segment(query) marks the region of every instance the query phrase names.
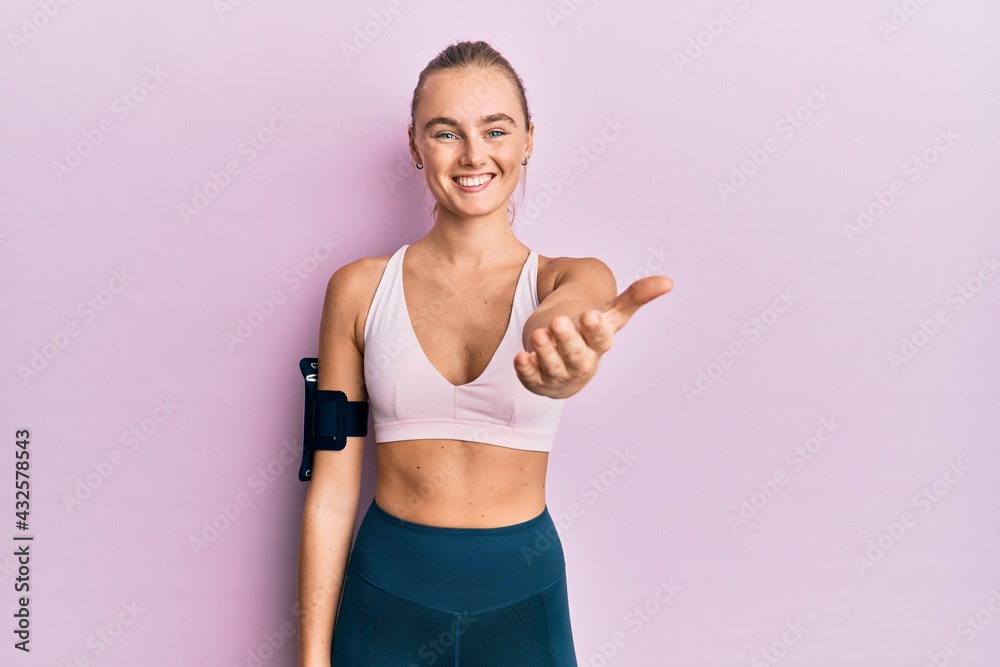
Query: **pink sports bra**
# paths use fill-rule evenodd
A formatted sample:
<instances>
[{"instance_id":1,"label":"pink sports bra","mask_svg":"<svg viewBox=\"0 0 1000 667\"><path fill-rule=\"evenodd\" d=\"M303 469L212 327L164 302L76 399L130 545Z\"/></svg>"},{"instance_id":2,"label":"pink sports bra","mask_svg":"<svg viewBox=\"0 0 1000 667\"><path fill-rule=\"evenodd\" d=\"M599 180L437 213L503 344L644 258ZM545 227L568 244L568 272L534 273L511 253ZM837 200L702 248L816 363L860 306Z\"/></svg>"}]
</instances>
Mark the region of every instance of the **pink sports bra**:
<instances>
[{"instance_id":1,"label":"pink sports bra","mask_svg":"<svg viewBox=\"0 0 1000 667\"><path fill-rule=\"evenodd\" d=\"M364 374L372 412L376 443L415 439L451 439L478 442L516 449L551 452L564 400L538 395L525 388L516 375L513 365L514 354L523 349L521 335L525 321L537 307L537 253L532 249L522 268L516 287L508 328L498 348L483 373L471 382L457 386L452 384L430 363L417 340L404 299L402 272L403 256L408 245L404 245L390 257L377 288L365 322Z\"/></svg>"}]
</instances>

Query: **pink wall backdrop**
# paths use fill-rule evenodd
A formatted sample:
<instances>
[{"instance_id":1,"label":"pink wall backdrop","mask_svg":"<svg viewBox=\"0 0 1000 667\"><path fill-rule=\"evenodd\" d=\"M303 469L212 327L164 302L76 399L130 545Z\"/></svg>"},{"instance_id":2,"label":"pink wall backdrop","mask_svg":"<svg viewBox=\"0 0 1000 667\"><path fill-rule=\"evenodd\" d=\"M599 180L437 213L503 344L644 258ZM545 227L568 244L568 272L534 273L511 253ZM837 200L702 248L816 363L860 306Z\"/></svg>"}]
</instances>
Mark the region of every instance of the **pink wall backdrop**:
<instances>
[{"instance_id":1,"label":"pink wall backdrop","mask_svg":"<svg viewBox=\"0 0 1000 667\"><path fill-rule=\"evenodd\" d=\"M0 266L3 314L0 539L0 664L9 665L270 667L295 663L295 588L299 525L306 485L297 481L303 392L296 361L315 354L325 282L338 267L359 257L386 254L429 230L430 196L406 154L407 109L419 70L441 49L459 39L485 39L507 56L524 78L536 124L536 145L515 227L523 242L547 256L599 256L625 285L652 272L671 276L675 290L646 308L621 332L592 384L568 401L550 464L548 499L566 549L576 648L582 666L994 667L1000 663L1000 350L1000 206L997 199L1000 4L986 0L583 2L432 3L409 0L280 3L251 0L146 3L11 0L2 7L0 59ZM17 429L29 430L30 507L25 531L16 527ZM19 598L28 595L30 653L16 650ZM374 491L374 444L369 435L362 509ZM14 551L30 544L26 577Z\"/></svg>"}]
</instances>

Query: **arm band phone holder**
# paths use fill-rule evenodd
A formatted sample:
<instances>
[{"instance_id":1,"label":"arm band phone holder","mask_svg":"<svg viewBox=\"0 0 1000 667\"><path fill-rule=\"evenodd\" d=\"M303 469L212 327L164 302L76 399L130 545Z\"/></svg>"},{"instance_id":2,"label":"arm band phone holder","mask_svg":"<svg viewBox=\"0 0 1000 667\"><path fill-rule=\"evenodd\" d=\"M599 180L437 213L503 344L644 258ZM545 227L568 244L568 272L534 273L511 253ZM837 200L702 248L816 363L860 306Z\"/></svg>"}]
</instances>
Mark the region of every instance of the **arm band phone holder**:
<instances>
[{"instance_id":1,"label":"arm band phone holder","mask_svg":"<svg viewBox=\"0 0 1000 667\"><path fill-rule=\"evenodd\" d=\"M311 479L314 450L341 450L346 446L348 437L362 437L368 434L369 401L348 401L345 392L337 390L318 390L317 385L318 358L304 358L298 363L305 382L305 393L303 435L303 453L299 473L299 480L305 482Z\"/></svg>"}]
</instances>

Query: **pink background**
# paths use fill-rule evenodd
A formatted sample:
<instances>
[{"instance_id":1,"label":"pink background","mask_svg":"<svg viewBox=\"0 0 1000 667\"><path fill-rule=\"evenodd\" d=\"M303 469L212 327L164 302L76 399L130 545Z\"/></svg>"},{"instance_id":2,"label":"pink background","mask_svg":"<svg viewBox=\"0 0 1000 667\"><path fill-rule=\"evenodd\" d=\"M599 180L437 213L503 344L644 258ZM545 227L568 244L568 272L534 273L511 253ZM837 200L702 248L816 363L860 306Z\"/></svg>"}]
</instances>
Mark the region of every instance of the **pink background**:
<instances>
[{"instance_id":1,"label":"pink background","mask_svg":"<svg viewBox=\"0 0 1000 667\"><path fill-rule=\"evenodd\" d=\"M620 334L592 384L567 402L550 464L548 501L566 548L574 637L581 665L995 666L1000 663L999 280L997 4L988 0L632 3L275 2L69 3L18 0L4 3L0 120L0 271L2 275L2 509L0 663L22 665L294 665L296 556L305 485L296 480L303 391L297 360L315 355L325 280L343 263L392 251L429 230L430 196L406 157L408 106L419 71L441 48L458 39L486 39L508 57L525 81L536 126L535 149L515 229L523 242L546 256L597 256L613 269L622 287L650 271L671 276L676 289L639 312ZM14 431L31 430L31 654L14 651ZM226 342L257 305L269 312L239 345ZM374 446L367 447L362 510L374 491ZM874 216L855 229L861 207Z\"/></svg>"}]
</instances>

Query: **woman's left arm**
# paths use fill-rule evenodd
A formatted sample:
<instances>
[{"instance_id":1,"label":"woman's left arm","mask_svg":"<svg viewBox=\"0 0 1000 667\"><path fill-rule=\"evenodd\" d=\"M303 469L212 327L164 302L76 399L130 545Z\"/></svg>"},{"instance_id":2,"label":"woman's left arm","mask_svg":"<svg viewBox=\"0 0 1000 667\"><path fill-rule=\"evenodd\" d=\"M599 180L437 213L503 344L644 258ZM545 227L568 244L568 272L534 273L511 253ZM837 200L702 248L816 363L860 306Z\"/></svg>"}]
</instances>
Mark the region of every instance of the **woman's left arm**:
<instances>
[{"instance_id":1,"label":"woman's left arm","mask_svg":"<svg viewBox=\"0 0 1000 667\"><path fill-rule=\"evenodd\" d=\"M521 338L525 351L518 352L514 359L515 370L523 385L532 392L554 398L567 398L580 391L595 374L600 357L611 348L614 334L623 327L640 307L671 290L674 284L668 277L660 275L649 276L635 281L616 297L616 282L610 269L597 258L566 258L566 266L556 275L554 288L525 323Z\"/></svg>"}]
</instances>

